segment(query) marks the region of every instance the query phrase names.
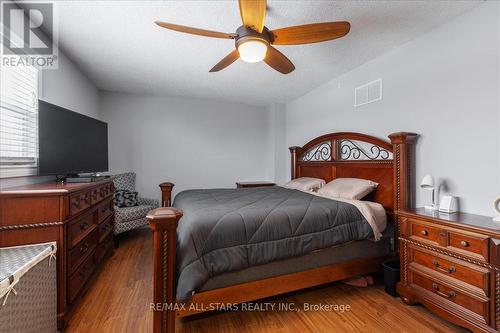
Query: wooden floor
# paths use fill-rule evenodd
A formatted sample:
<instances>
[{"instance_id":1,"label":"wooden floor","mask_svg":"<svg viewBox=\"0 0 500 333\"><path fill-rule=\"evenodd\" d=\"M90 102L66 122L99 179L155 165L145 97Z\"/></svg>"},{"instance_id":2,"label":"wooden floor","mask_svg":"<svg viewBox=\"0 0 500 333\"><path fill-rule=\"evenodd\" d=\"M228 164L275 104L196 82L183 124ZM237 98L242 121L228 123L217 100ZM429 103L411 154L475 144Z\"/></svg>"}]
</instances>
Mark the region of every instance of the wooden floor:
<instances>
[{"instance_id":1,"label":"wooden floor","mask_svg":"<svg viewBox=\"0 0 500 333\"><path fill-rule=\"evenodd\" d=\"M342 304L351 306L351 310L342 313L333 311L319 311L315 312L295 311L230 312L206 314L182 321L178 319L177 332L253 332L377 332L416 332L420 333L455 332L467 332L433 315L421 306L406 306L398 299L385 294L382 287L356 288L337 283L265 301L275 304L295 303L295 308L303 309L304 304ZM66 332L152 332L152 314L149 309L152 292L151 275L152 255L151 232L147 229L132 232L120 243L120 247L97 274L89 289L77 305L70 319Z\"/></svg>"}]
</instances>

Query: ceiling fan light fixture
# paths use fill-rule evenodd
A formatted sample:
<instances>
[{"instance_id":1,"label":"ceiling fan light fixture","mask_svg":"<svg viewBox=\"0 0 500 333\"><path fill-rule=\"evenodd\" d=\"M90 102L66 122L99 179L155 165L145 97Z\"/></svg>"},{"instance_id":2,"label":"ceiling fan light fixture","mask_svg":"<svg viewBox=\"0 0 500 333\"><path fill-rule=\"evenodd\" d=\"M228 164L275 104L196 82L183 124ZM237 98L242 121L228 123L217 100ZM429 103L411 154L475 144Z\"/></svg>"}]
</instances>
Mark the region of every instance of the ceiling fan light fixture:
<instances>
[{"instance_id":1,"label":"ceiling fan light fixture","mask_svg":"<svg viewBox=\"0 0 500 333\"><path fill-rule=\"evenodd\" d=\"M250 40L240 43L237 47L240 57L240 58L246 62L252 63L256 63L262 61L266 57L267 49L267 44L262 41L253 39L255 40Z\"/></svg>"},{"instance_id":2,"label":"ceiling fan light fixture","mask_svg":"<svg viewBox=\"0 0 500 333\"><path fill-rule=\"evenodd\" d=\"M241 18L243 24L236 29L235 33L227 33L197 28L159 21L154 22L159 26L174 31L208 37L234 40L235 48L215 65L209 72L219 72L233 63L239 58L246 62L255 63L262 61L275 70L283 74L290 74L295 68L294 64L273 45L302 45L333 40L344 36L350 31L350 23L346 21L315 23L293 26L272 30L265 26L265 21L267 6L267 0L238 0Z\"/></svg>"}]
</instances>

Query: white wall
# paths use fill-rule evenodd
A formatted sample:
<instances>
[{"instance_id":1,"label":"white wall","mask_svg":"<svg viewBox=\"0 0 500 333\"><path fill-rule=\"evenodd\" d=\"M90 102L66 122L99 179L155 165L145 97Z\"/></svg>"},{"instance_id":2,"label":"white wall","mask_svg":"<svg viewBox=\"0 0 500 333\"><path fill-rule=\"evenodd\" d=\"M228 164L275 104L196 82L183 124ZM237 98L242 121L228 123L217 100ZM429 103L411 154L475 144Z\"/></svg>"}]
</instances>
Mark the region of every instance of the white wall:
<instances>
[{"instance_id":1,"label":"white wall","mask_svg":"<svg viewBox=\"0 0 500 333\"><path fill-rule=\"evenodd\" d=\"M301 145L319 135L337 131L356 131L370 134L383 138L394 131L412 131L421 135L417 145L416 164L416 177L418 183L426 172L447 183L446 191L460 197L462 211L493 215L492 201L500 192L500 2L493 1L485 3L460 17L430 32L315 89L309 93L287 104L286 125L286 146L279 149L294 145ZM383 100L357 108L353 107L354 88L378 78L383 78ZM417 188L417 203L422 204L425 198L421 190ZM288 179L291 171L282 169Z\"/></svg>"},{"instance_id":2,"label":"white wall","mask_svg":"<svg viewBox=\"0 0 500 333\"><path fill-rule=\"evenodd\" d=\"M45 101L91 117L99 119L99 92L94 85L60 50L59 53L59 68L54 70L44 70L42 73L40 94L39 98Z\"/></svg>"},{"instance_id":3,"label":"white wall","mask_svg":"<svg viewBox=\"0 0 500 333\"><path fill-rule=\"evenodd\" d=\"M82 73L64 54L60 49L59 52L59 65L58 69L42 70L39 91L39 99L46 101L95 118L99 118L99 93L97 89ZM14 178L8 178L0 179L0 189L15 186L50 181L55 177L16 177Z\"/></svg>"},{"instance_id":4,"label":"white wall","mask_svg":"<svg viewBox=\"0 0 500 333\"><path fill-rule=\"evenodd\" d=\"M290 166L288 162L289 160L288 149L283 149L286 145L286 105L281 103L274 103L267 108L269 113L272 136L272 144L274 151L274 181L278 184L285 184L289 179L286 178L285 169Z\"/></svg>"},{"instance_id":5,"label":"white wall","mask_svg":"<svg viewBox=\"0 0 500 333\"><path fill-rule=\"evenodd\" d=\"M133 171L137 172L137 189L140 195L158 198L160 194L158 184L166 180L175 183L174 193L179 193L182 189L197 188L234 187L237 180L272 180L274 173L273 166L274 150L272 145L269 112L264 108L239 104L187 99L113 93L101 93L101 111L102 119L108 122L110 172L114 173Z\"/></svg>"}]
</instances>

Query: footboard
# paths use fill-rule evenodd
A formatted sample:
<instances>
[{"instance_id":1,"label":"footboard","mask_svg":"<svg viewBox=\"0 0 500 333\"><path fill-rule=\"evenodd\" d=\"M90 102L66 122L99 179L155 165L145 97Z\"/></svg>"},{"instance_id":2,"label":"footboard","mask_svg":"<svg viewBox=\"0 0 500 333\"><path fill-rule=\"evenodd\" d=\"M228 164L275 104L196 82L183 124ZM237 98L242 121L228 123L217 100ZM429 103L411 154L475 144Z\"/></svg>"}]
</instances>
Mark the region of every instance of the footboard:
<instances>
[{"instance_id":1,"label":"footboard","mask_svg":"<svg viewBox=\"0 0 500 333\"><path fill-rule=\"evenodd\" d=\"M147 216L153 231L153 301L151 308L153 311L153 331L156 333L175 333L175 291L176 269L176 230L179 220L183 215L181 211L172 207L162 207L151 211Z\"/></svg>"}]
</instances>

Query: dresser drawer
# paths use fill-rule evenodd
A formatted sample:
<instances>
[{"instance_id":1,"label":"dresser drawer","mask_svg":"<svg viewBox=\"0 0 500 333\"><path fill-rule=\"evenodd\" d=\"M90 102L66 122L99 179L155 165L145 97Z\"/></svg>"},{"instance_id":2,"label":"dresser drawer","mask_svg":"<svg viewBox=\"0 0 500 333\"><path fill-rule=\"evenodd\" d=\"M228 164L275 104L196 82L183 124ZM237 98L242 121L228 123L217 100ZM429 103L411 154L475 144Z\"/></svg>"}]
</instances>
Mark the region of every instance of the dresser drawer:
<instances>
[{"instance_id":1,"label":"dresser drawer","mask_svg":"<svg viewBox=\"0 0 500 333\"><path fill-rule=\"evenodd\" d=\"M113 250L114 244L113 239L113 235L111 232L105 239L100 242L98 246L98 250L97 254L99 263L103 261Z\"/></svg>"},{"instance_id":2,"label":"dresser drawer","mask_svg":"<svg viewBox=\"0 0 500 333\"><path fill-rule=\"evenodd\" d=\"M106 198L113 192L113 188L112 183L108 183L95 188L91 191L91 196L92 204L93 204L97 203Z\"/></svg>"},{"instance_id":3,"label":"dresser drawer","mask_svg":"<svg viewBox=\"0 0 500 333\"><path fill-rule=\"evenodd\" d=\"M442 226L415 219L407 219L406 222L408 225L408 233L410 238L416 241L428 244L434 246L438 246L461 255L472 257L481 261L488 262L489 258L489 237L487 236L446 226Z\"/></svg>"},{"instance_id":4,"label":"dresser drawer","mask_svg":"<svg viewBox=\"0 0 500 333\"><path fill-rule=\"evenodd\" d=\"M114 213L113 200L109 199L98 207L97 213L98 219L98 223L101 223Z\"/></svg>"},{"instance_id":5,"label":"dresser drawer","mask_svg":"<svg viewBox=\"0 0 500 333\"><path fill-rule=\"evenodd\" d=\"M68 295L70 304L74 300L78 294L82 289L87 281L90 277L95 268L96 262L95 253L90 253L86 259L70 277L69 280Z\"/></svg>"},{"instance_id":6,"label":"dresser drawer","mask_svg":"<svg viewBox=\"0 0 500 333\"><path fill-rule=\"evenodd\" d=\"M81 263L88 255L94 251L98 243L99 235L96 229L82 240L74 247L69 251L68 264L70 275L78 268Z\"/></svg>"},{"instance_id":7,"label":"dresser drawer","mask_svg":"<svg viewBox=\"0 0 500 333\"><path fill-rule=\"evenodd\" d=\"M452 250L457 250L467 255L477 256L480 259L487 261L489 260L489 237L477 234L468 233L464 233L456 231L449 231L449 240L448 247Z\"/></svg>"},{"instance_id":8,"label":"dresser drawer","mask_svg":"<svg viewBox=\"0 0 500 333\"><path fill-rule=\"evenodd\" d=\"M489 303L488 299L482 299L474 297L463 291L457 288L453 287L442 281L424 275L414 270L410 270L410 275L411 283L432 293L436 296L437 302L446 301L452 302L482 317L485 323L489 323Z\"/></svg>"},{"instance_id":9,"label":"dresser drawer","mask_svg":"<svg viewBox=\"0 0 500 333\"><path fill-rule=\"evenodd\" d=\"M422 240L428 243L435 245L439 245L440 231L437 227L414 220L409 220L410 226L410 237L422 241Z\"/></svg>"},{"instance_id":10,"label":"dresser drawer","mask_svg":"<svg viewBox=\"0 0 500 333\"><path fill-rule=\"evenodd\" d=\"M464 261L430 251L411 247L410 250L410 254L411 262L416 263L422 266L430 269L441 274L445 277L453 278L464 282L476 288L481 289L485 296L489 295L489 270L479 266L468 263Z\"/></svg>"},{"instance_id":11,"label":"dresser drawer","mask_svg":"<svg viewBox=\"0 0 500 333\"><path fill-rule=\"evenodd\" d=\"M84 192L78 193L70 196L70 215L74 215L84 210L89 207L90 207L91 203L91 193L90 191L86 191Z\"/></svg>"},{"instance_id":12,"label":"dresser drawer","mask_svg":"<svg viewBox=\"0 0 500 333\"><path fill-rule=\"evenodd\" d=\"M113 223L114 221L112 217L109 217L109 218L99 225L99 241L102 242L104 238L105 238L110 234L112 234L113 228Z\"/></svg>"},{"instance_id":13,"label":"dresser drawer","mask_svg":"<svg viewBox=\"0 0 500 333\"><path fill-rule=\"evenodd\" d=\"M92 232L97 226L95 223L94 212L90 212L80 217L69 223L68 232L68 239L69 247L71 248L75 246L84 238Z\"/></svg>"}]
</instances>

